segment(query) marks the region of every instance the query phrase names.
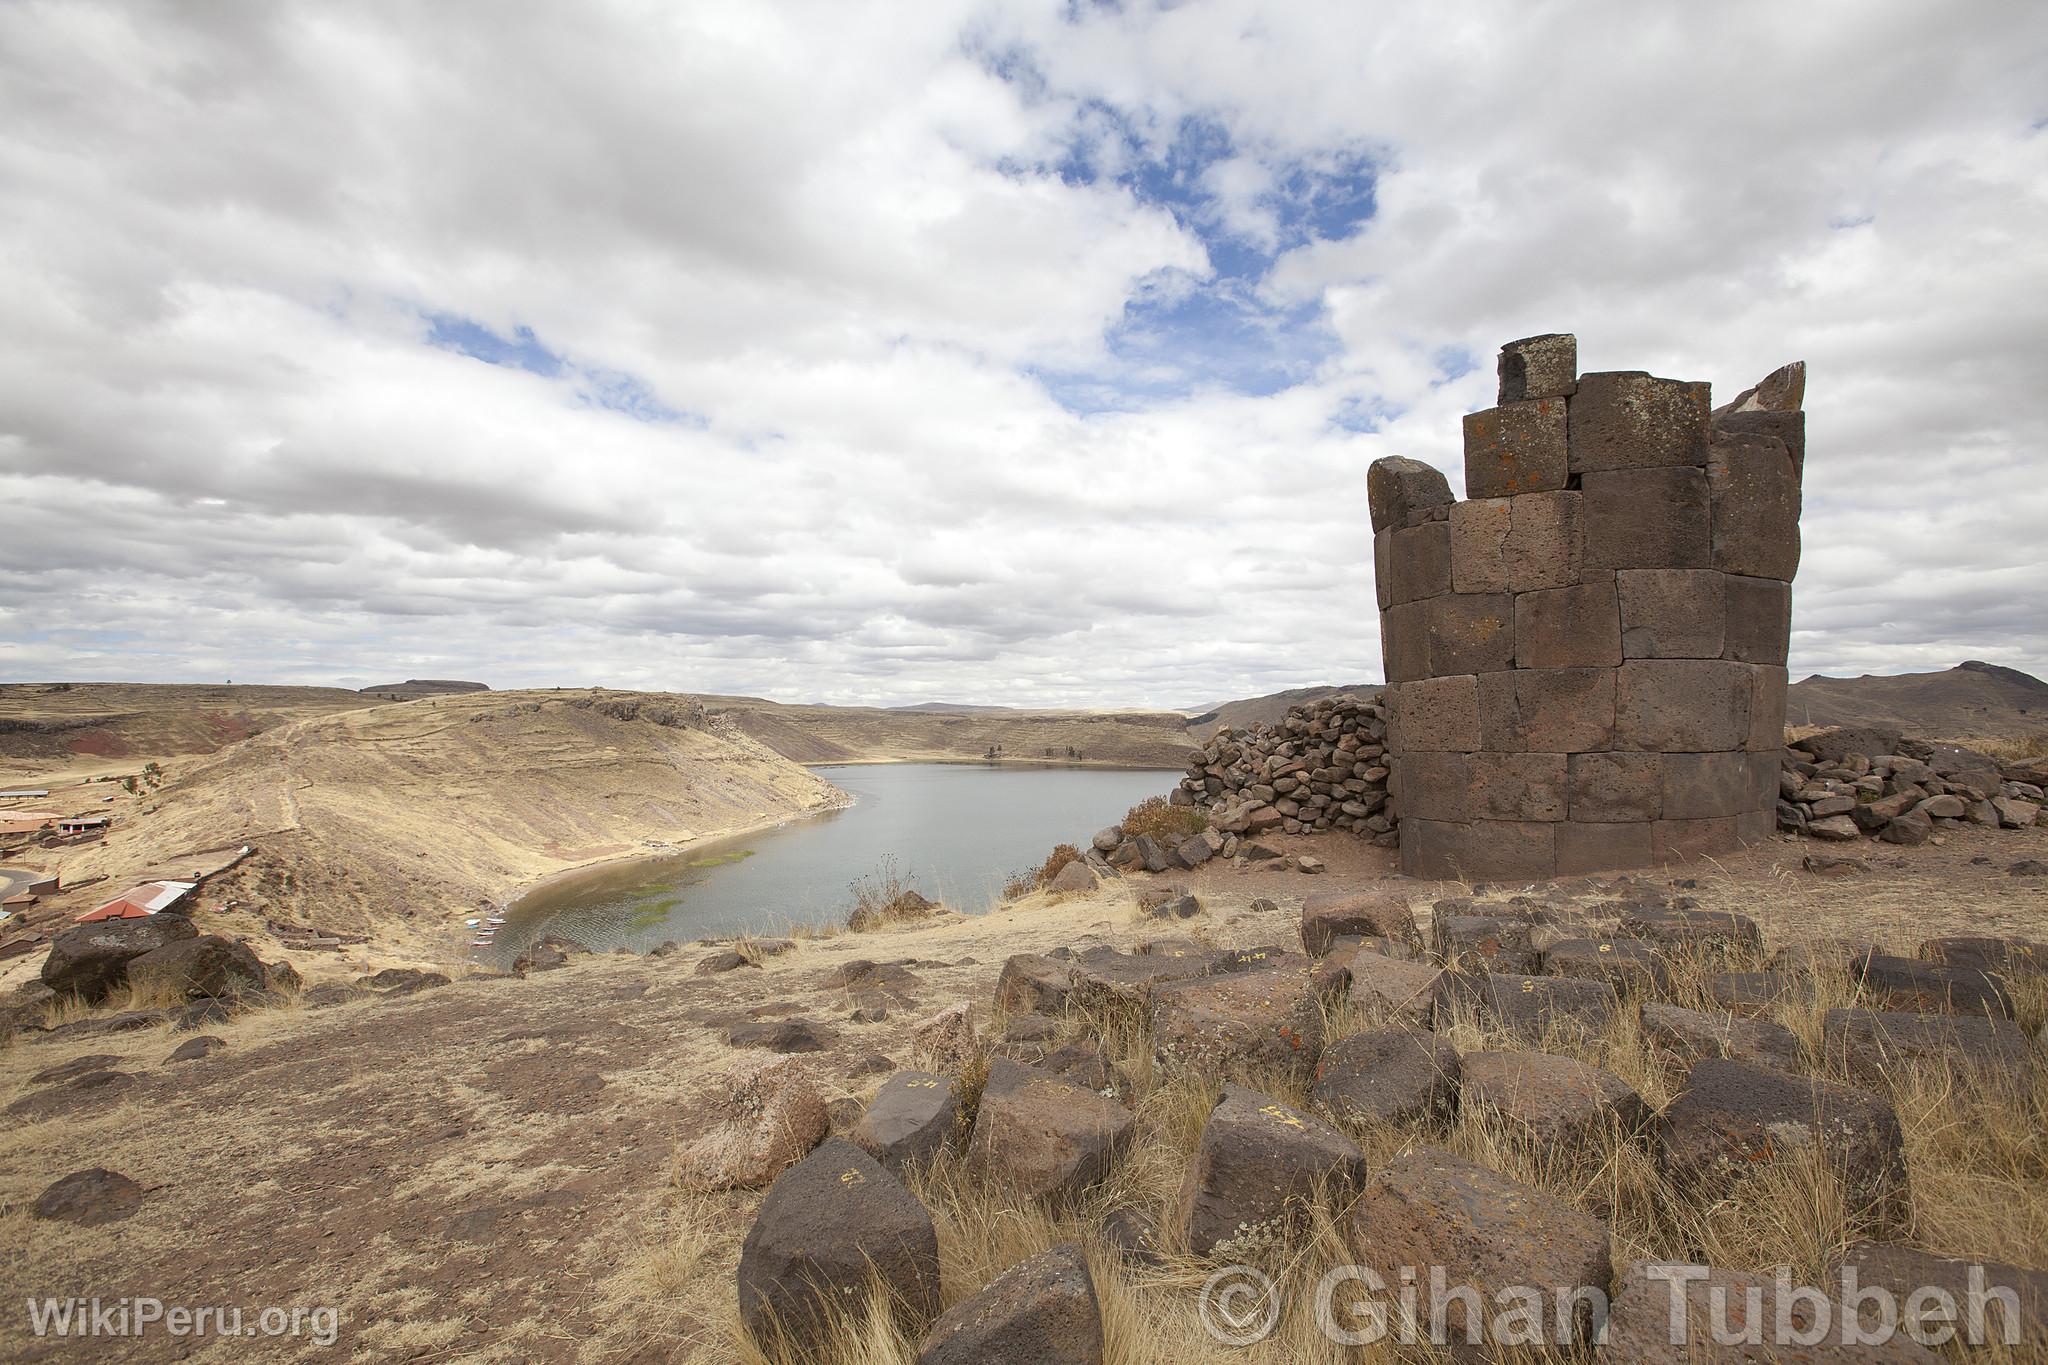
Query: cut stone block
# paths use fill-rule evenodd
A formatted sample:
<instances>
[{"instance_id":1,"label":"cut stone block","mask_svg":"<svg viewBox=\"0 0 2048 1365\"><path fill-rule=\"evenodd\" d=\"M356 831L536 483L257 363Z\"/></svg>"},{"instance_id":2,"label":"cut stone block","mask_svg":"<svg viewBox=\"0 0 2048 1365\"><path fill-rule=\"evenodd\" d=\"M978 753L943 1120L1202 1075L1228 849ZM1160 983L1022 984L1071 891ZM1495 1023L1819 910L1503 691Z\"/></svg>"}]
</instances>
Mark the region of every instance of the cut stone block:
<instances>
[{"instance_id":1,"label":"cut stone block","mask_svg":"<svg viewBox=\"0 0 2048 1365\"><path fill-rule=\"evenodd\" d=\"M1619 1008L1616 990L1604 982L1514 974L1489 973L1482 981L1472 983L1471 1000L1481 1021L1531 1045L1540 1045L1547 1040L1576 1041L1599 1034L1606 1029Z\"/></svg>"},{"instance_id":2,"label":"cut stone block","mask_svg":"<svg viewBox=\"0 0 2048 1365\"><path fill-rule=\"evenodd\" d=\"M1941 1358L1900 1331L1877 1344L1843 1344L1842 1325L1854 1311L1836 1302L1839 1286L1780 1296L1778 1277L1718 1269L1636 1261L1624 1270L1597 1360L1606 1365L1750 1365L1763 1361L1797 1361L1801 1365L1937 1365ZM1756 1343L1802 1343L1779 1350ZM1785 1337L1775 1336L1782 1321Z\"/></svg>"},{"instance_id":3,"label":"cut stone block","mask_svg":"<svg viewBox=\"0 0 2048 1365\"><path fill-rule=\"evenodd\" d=\"M1543 1318L1537 1326L1544 1342L1586 1342L1594 1330L1592 1304L1605 1293L1611 1276L1611 1242L1606 1226L1566 1202L1446 1152L1424 1148L1394 1158L1370 1180L1351 1211L1346 1238L1357 1264L1371 1268L1395 1295L1404 1268L1442 1267L1448 1288L1471 1287L1483 1309L1470 1324L1472 1338L1482 1344L1499 1295L1510 1288L1528 1289ZM1466 1307L1472 1295L1445 1294L1445 1322L1453 1341L1467 1341Z\"/></svg>"},{"instance_id":4,"label":"cut stone block","mask_svg":"<svg viewBox=\"0 0 2048 1365\"><path fill-rule=\"evenodd\" d=\"M1390 688L1392 751L1403 754L1426 750L1448 750L1466 752L1478 749L1480 736L1477 677L1470 675L1455 675L1418 680Z\"/></svg>"},{"instance_id":5,"label":"cut stone block","mask_svg":"<svg viewBox=\"0 0 2048 1365\"><path fill-rule=\"evenodd\" d=\"M968 1145L967 1168L977 1179L1007 1187L1030 1197L1054 1201L1069 1201L1103 1179L1132 1141L1136 1120L1123 1106L1093 1091L997 1055L991 1061Z\"/></svg>"},{"instance_id":6,"label":"cut stone block","mask_svg":"<svg viewBox=\"0 0 2048 1365\"><path fill-rule=\"evenodd\" d=\"M1364 1177L1364 1156L1357 1144L1322 1121L1245 1087L1225 1084L1220 1101L1208 1118L1177 1198L1176 1221L1187 1249L1195 1255L1236 1262L1276 1250L1307 1224L1310 1209L1325 1190L1341 1203L1349 1199Z\"/></svg>"},{"instance_id":7,"label":"cut stone block","mask_svg":"<svg viewBox=\"0 0 2048 1365\"><path fill-rule=\"evenodd\" d=\"M1566 818L1566 755L1559 753L1507 753L1480 751L1467 756L1468 785L1464 804L1468 820L1555 821Z\"/></svg>"},{"instance_id":8,"label":"cut stone block","mask_svg":"<svg viewBox=\"0 0 2048 1365\"><path fill-rule=\"evenodd\" d=\"M1616 576L1624 657L1634 658L1686 658L1719 659L1725 651L1725 576L1711 569L1623 569Z\"/></svg>"},{"instance_id":9,"label":"cut stone block","mask_svg":"<svg viewBox=\"0 0 2048 1365\"><path fill-rule=\"evenodd\" d=\"M1581 938L1564 939L1543 949L1542 972L1547 975L1601 981L1613 987L1620 995L1642 994L1664 988L1669 982L1669 963L1661 950L1645 941L1629 938Z\"/></svg>"},{"instance_id":10,"label":"cut stone block","mask_svg":"<svg viewBox=\"0 0 2048 1365\"><path fill-rule=\"evenodd\" d=\"M1805 451L1805 415L1803 411L1725 413L1714 420L1715 435L1742 437L1758 437L1776 439L1785 447L1796 473L1802 476Z\"/></svg>"},{"instance_id":11,"label":"cut stone block","mask_svg":"<svg viewBox=\"0 0 2048 1365\"><path fill-rule=\"evenodd\" d=\"M1494 751L1574 754L1609 747L1613 739L1615 676L1611 668L1526 668L1478 675L1481 748Z\"/></svg>"},{"instance_id":12,"label":"cut stone block","mask_svg":"<svg viewBox=\"0 0 2048 1365\"><path fill-rule=\"evenodd\" d=\"M1926 1315L1913 1318L1931 1338L1951 1323L1959 1339L1972 1330L1972 1290L1982 1294L1983 1313L1981 1339L1988 1349L1970 1353L1994 1360L2001 1344L2036 1353L2048 1346L2048 1272L1980 1258L1946 1258L1895 1245L1860 1243L1850 1247L1837 1264L1833 1278L1840 1283L1844 1268L1854 1268L1860 1286L1885 1289L1904 1308L1922 1289L1937 1289L1947 1294L1955 1313L1946 1312L1937 1298L1926 1301ZM1995 1292L2000 1289L2011 1290L2012 1302ZM1930 1363L1938 1358L1930 1352L1925 1355Z\"/></svg>"},{"instance_id":13,"label":"cut stone block","mask_svg":"<svg viewBox=\"0 0 2048 1365\"><path fill-rule=\"evenodd\" d=\"M1731 1059L1709 1058L1694 1065L1681 1093L1665 1110L1659 1128L1661 1165L1672 1182L1702 1198L1719 1197L1738 1179L1794 1152L1816 1149L1840 1172L1853 1199L1862 1205L1894 1215L1905 1211L1906 1168L1901 1127L1892 1105L1872 1093Z\"/></svg>"},{"instance_id":14,"label":"cut stone block","mask_svg":"<svg viewBox=\"0 0 2048 1365\"><path fill-rule=\"evenodd\" d=\"M1788 695L1787 669L1781 666L1754 664L1745 666L1751 670L1752 689L1748 730L1745 746L1751 753L1777 755L1783 747Z\"/></svg>"},{"instance_id":15,"label":"cut stone block","mask_svg":"<svg viewBox=\"0 0 2048 1365\"><path fill-rule=\"evenodd\" d=\"M1450 514L1453 587L1460 592L1522 591L1567 586L1579 581L1583 559L1582 500L1577 492L1557 492L1504 498L1475 499L1455 505Z\"/></svg>"},{"instance_id":16,"label":"cut stone block","mask_svg":"<svg viewBox=\"0 0 2048 1365\"><path fill-rule=\"evenodd\" d=\"M1750 716L1755 684L1751 666L1724 660L1630 660L1618 670L1616 696L1616 747L1661 752L1716 752L1743 749L1750 735Z\"/></svg>"},{"instance_id":17,"label":"cut stone block","mask_svg":"<svg viewBox=\"0 0 2048 1365\"><path fill-rule=\"evenodd\" d=\"M1405 820L1464 822L1473 818L1468 805L1470 781L1470 755L1460 752L1424 750L1410 753L1403 757L1391 776L1390 791Z\"/></svg>"},{"instance_id":18,"label":"cut stone block","mask_svg":"<svg viewBox=\"0 0 2048 1365\"><path fill-rule=\"evenodd\" d=\"M1427 604L1429 670L1432 675L1474 674L1513 667L1516 651L1515 635L1516 599L1508 594L1448 593L1431 598Z\"/></svg>"},{"instance_id":19,"label":"cut stone block","mask_svg":"<svg viewBox=\"0 0 2048 1365\"><path fill-rule=\"evenodd\" d=\"M1347 960L1351 977L1347 999L1350 1005L1368 1018L1429 1029L1434 1025L1435 1007L1443 979L1443 971L1435 965L1360 952Z\"/></svg>"},{"instance_id":20,"label":"cut stone block","mask_svg":"<svg viewBox=\"0 0 2048 1365\"><path fill-rule=\"evenodd\" d=\"M1714 564L1709 487L1705 470L1694 467L1619 469L1583 475L1585 572L1631 568L1711 568Z\"/></svg>"},{"instance_id":21,"label":"cut stone block","mask_svg":"<svg viewBox=\"0 0 2048 1365\"><path fill-rule=\"evenodd\" d=\"M1471 973L1490 972L1534 974L1540 970L1542 954L1536 940L1536 925L1525 919L1506 916L1452 913L1440 908L1432 918L1430 947L1433 954L1452 969Z\"/></svg>"},{"instance_id":22,"label":"cut stone block","mask_svg":"<svg viewBox=\"0 0 2048 1365\"><path fill-rule=\"evenodd\" d=\"M1724 437L1715 443L1706 467L1711 492L1714 566L1728 573L1790 581L1796 572L1800 551L1799 521L1801 498L1799 475L1782 443L1767 437Z\"/></svg>"},{"instance_id":23,"label":"cut stone block","mask_svg":"<svg viewBox=\"0 0 2048 1365\"><path fill-rule=\"evenodd\" d=\"M1335 938L1348 935L1382 938L1399 944L1419 946L1421 939L1404 894L1383 890L1318 893L1305 898L1301 914L1301 935L1305 952L1318 958L1330 953Z\"/></svg>"},{"instance_id":24,"label":"cut stone block","mask_svg":"<svg viewBox=\"0 0 2048 1365\"><path fill-rule=\"evenodd\" d=\"M1622 662L1620 621L1614 581L1609 576L1570 587L1515 593L1515 663L1522 669L1547 669L1615 666Z\"/></svg>"},{"instance_id":25,"label":"cut stone block","mask_svg":"<svg viewBox=\"0 0 2048 1365\"><path fill-rule=\"evenodd\" d=\"M1317 1107L1336 1121L1355 1124L1399 1124L1446 1119L1456 1105L1461 1064L1456 1048L1433 1033L1414 1028L1396 1027L1365 1030L1326 1047L1311 1094Z\"/></svg>"},{"instance_id":26,"label":"cut stone block","mask_svg":"<svg viewBox=\"0 0 2048 1365\"><path fill-rule=\"evenodd\" d=\"M1451 540L1448 520L1381 533L1375 537L1376 579L1383 585L1384 605L1391 606L1435 596L1451 590Z\"/></svg>"},{"instance_id":27,"label":"cut stone block","mask_svg":"<svg viewBox=\"0 0 2048 1365\"><path fill-rule=\"evenodd\" d=\"M1079 1243L1067 1243L1029 1258L1005 1270L977 1294L944 1313L923 1340L917 1365L978 1365L990 1361L1013 1361L1025 1365L1103 1365L1104 1337L1100 1304L1085 1252Z\"/></svg>"},{"instance_id":28,"label":"cut stone block","mask_svg":"<svg viewBox=\"0 0 2048 1365\"><path fill-rule=\"evenodd\" d=\"M849 1135L852 1141L872 1155L883 1167L900 1176L906 1166L933 1158L947 1143L957 1128L962 1113L954 1080L922 1071L898 1072L885 1082Z\"/></svg>"},{"instance_id":29,"label":"cut stone block","mask_svg":"<svg viewBox=\"0 0 2048 1365\"><path fill-rule=\"evenodd\" d=\"M1651 825L1653 860L1659 863L1680 863L1730 853L1742 846L1735 816L1655 821Z\"/></svg>"},{"instance_id":30,"label":"cut stone block","mask_svg":"<svg viewBox=\"0 0 2048 1365\"><path fill-rule=\"evenodd\" d=\"M1464 416L1463 425L1466 493L1468 498L1502 498L1525 493L1564 489L1569 475L1567 443L1567 403L1564 397L1543 397L1508 403Z\"/></svg>"},{"instance_id":31,"label":"cut stone block","mask_svg":"<svg viewBox=\"0 0 2048 1365\"><path fill-rule=\"evenodd\" d=\"M1467 1054L1461 1061L1460 1111L1493 1120L1513 1135L1555 1152L1583 1148L1607 1135L1628 1136L1642 1129L1649 1112L1642 1098L1617 1075L1569 1057L1531 1051L1483 1051Z\"/></svg>"},{"instance_id":32,"label":"cut stone block","mask_svg":"<svg viewBox=\"0 0 2048 1365\"><path fill-rule=\"evenodd\" d=\"M1899 956L1873 954L1860 958L1855 965L1861 981L1863 1003L1887 1011L1944 1012L2011 1018L2014 1012L2012 999L2002 980L1994 974L1970 968L1947 966Z\"/></svg>"},{"instance_id":33,"label":"cut stone block","mask_svg":"<svg viewBox=\"0 0 2048 1365\"><path fill-rule=\"evenodd\" d=\"M2022 1080L2033 1057L2027 1032L2011 1020L1979 1015L1930 1014L1831 1008L1823 1019L1823 1057L1832 1065L1843 1067L1852 1080L1880 1089L1906 1068L1921 1067L1943 1071L1968 1070L2010 1083Z\"/></svg>"},{"instance_id":34,"label":"cut stone block","mask_svg":"<svg viewBox=\"0 0 2048 1365\"><path fill-rule=\"evenodd\" d=\"M1762 947L1762 934L1754 920L1737 912L1647 905L1628 910L1619 921L1618 932L1672 948L1701 952L1731 952Z\"/></svg>"},{"instance_id":35,"label":"cut stone block","mask_svg":"<svg viewBox=\"0 0 2048 1365\"><path fill-rule=\"evenodd\" d=\"M1572 821L1590 823L1648 821L1662 816L1663 755L1625 751L1572 753L1568 758L1567 791L1568 816ZM1648 829L1643 830L1643 848L1647 857Z\"/></svg>"},{"instance_id":36,"label":"cut stone block","mask_svg":"<svg viewBox=\"0 0 2048 1365\"><path fill-rule=\"evenodd\" d=\"M1570 405L1568 432L1571 472L1606 471L1662 466L1697 466L1705 463L1709 434L1710 386L1704 383L1657 378L1642 372L1595 372L1582 375Z\"/></svg>"},{"instance_id":37,"label":"cut stone block","mask_svg":"<svg viewBox=\"0 0 2048 1365\"><path fill-rule=\"evenodd\" d=\"M1791 610L1791 584L1779 580L1730 574L1722 576L1725 590L1725 625L1724 656L1753 664L1783 666L1787 659Z\"/></svg>"},{"instance_id":38,"label":"cut stone block","mask_svg":"<svg viewBox=\"0 0 2048 1365\"><path fill-rule=\"evenodd\" d=\"M1695 1062L1712 1057L1725 1057L1795 1073L1803 1068L1803 1053L1796 1036L1782 1025L1766 1020L1743 1019L1724 1014L1702 1012L1656 1002L1645 1002L1640 1016L1644 1035L1659 1054L1679 1066L1689 1069Z\"/></svg>"},{"instance_id":39,"label":"cut stone block","mask_svg":"<svg viewBox=\"0 0 2048 1365\"><path fill-rule=\"evenodd\" d=\"M879 1281L898 1311L920 1328L937 1315L942 1298L937 1233L929 1212L900 1182L863 1151L842 1139L831 1139L779 1175L763 1201L745 1241L737 1275L740 1314L750 1333L765 1345L779 1336L798 1351L814 1350L829 1341L834 1313L864 1302L872 1283Z\"/></svg>"},{"instance_id":40,"label":"cut stone block","mask_svg":"<svg viewBox=\"0 0 2048 1365\"><path fill-rule=\"evenodd\" d=\"M1418 517L1426 516L1435 508L1449 505L1454 500L1447 481L1442 473L1422 462L1399 456L1376 459L1368 470L1368 500L1372 525L1375 532L1412 525Z\"/></svg>"},{"instance_id":41,"label":"cut stone block","mask_svg":"<svg viewBox=\"0 0 2048 1365\"><path fill-rule=\"evenodd\" d=\"M1430 677L1428 629L1428 603L1426 599L1384 608L1380 616L1383 668L1387 681L1392 684Z\"/></svg>"},{"instance_id":42,"label":"cut stone block","mask_svg":"<svg viewBox=\"0 0 2048 1365\"><path fill-rule=\"evenodd\" d=\"M1006 960L999 976L996 993L996 1008L1007 1014L1057 1014L1065 1009L1072 986L1072 968L1067 962L1037 954L1014 954Z\"/></svg>"},{"instance_id":43,"label":"cut stone block","mask_svg":"<svg viewBox=\"0 0 2048 1365\"><path fill-rule=\"evenodd\" d=\"M1570 334L1545 334L1509 342L1501 348L1497 363L1499 404L1507 404L1538 398L1570 396L1577 390L1576 338Z\"/></svg>"},{"instance_id":44,"label":"cut stone block","mask_svg":"<svg viewBox=\"0 0 2048 1365\"><path fill-rule=\"evenodd\" d=\"M2006 974L2025 973L2048 974L2048 943L2022 938L1983 936L1948 936L1922 941L1916 953L1920 959L1945 966Z\"/></svg>"},{"instance_id":45,"label":"cut stone block","mask_svg":"<svg viewBox=\"0 0 2048 1365\"><path fill-rule=\"evenodd\" d=\"M1811 1000L1814 994L1811 981L1796 973L1764 970L1717 973L1705 982L1706 995L1719 1009L1733 1015L1748 1018L1766 1017L1778 1008Z\"/></svg>"},{"instance_id":46,"label":"cut stone block","mask_svg":"<svg viewBox=\"0 0 2048 1365\"><path fill-rule=\"evenodd\" d=\"M1343 994L1348 984L1348 972L1297 956L1292 963L1160 986L1153 994L1152 1045L1155 1058L1163 1068L1252 1076L1284 1076L1303 1080L1312 1075L1324 1043L1323 1003L1327 997Z\"/></svg>"},{"instance_id":47,"label":"cut stone block","mask_svg":"<svg viewBox=\"0 0 2048 1365\"><path fill-rule=\"evenodd\" d=\"M1461 823L1402 819L1400 847L1403 871L1408 876L1458 880L1481 868L1488 878L1546 880L1555 875L1556 822L1473 821Z\"/></svg>"},{"instance_id":48,"label":"cut stone block","mask_svg":"<svg viewBox=\"0 0 2048 1365\"><path fill-rule=\"evenodd\" d=\"M1668 820L1690 820L1732 815L1758 807L1752 790L1750 757L1744 752L1668 753L1662 755L1662 817Z\"/></svg>"},{"instance_id":49,"label":"cut stone block","mask_svg":"<svg viewBox=\"0 0 2048 1365\"><path fill-rule=\"evenodd\" d=\"M1587 822L1572 820L1556 826L1556 868L1558 876L1574 876L1646 865L1654 861L1654 842L1650 822Z\"/></svg>"},{"instance_id":50,"label":"cut stone block","mask_svg":"<svg viewBox=\"0 0 2048 1365\"><path fill-rule=\"evenodd\" d=\"M1454 591L1472 593L1509 591L1513 585L1502 557L1512 519L1510 500L1500 497L1474 498L1452 505L1449 518L1452 560L1452 584Z\"/></svg>"}]
</instances>

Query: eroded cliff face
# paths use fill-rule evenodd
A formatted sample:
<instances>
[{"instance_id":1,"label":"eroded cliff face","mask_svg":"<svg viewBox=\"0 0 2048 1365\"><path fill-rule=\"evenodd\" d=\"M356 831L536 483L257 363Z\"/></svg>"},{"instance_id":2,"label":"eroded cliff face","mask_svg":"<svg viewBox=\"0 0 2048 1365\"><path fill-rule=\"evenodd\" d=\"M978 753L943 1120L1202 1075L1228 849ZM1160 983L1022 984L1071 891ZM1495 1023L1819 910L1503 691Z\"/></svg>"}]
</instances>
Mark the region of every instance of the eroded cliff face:
<instances>
[{"instance_id":1,"label":"eroded cliff face","mask_svg":"<svg viewBox=\"0 0 2048 1365\"><path fill-rule=\"evenodd\" d=\"M1509 343L1500 356L1499 406L1465 417L1466 501L1455 500L1442 474L1416 460L1378 460L1369 474L1392 764L1404 870L1413 875L1551 877L1728 851L1772 832L1784 719L1791 582L1797 569L1804 442L1804 364L1788 366L1716 410L1707 384L1627 372L1577 373L1575 338L1556 333Z\"/></svg>"}]
</instances>

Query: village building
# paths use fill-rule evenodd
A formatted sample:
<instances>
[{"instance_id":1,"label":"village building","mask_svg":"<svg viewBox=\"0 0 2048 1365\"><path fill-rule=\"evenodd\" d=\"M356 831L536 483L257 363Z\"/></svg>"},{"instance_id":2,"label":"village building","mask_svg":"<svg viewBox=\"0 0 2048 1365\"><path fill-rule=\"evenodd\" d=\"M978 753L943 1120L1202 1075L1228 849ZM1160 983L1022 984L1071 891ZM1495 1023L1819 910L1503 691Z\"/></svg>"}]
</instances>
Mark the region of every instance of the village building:
<instances>
[{"instance_id":1,"label":"village building","mask_svg":"<svg viewBox=\"0 0 2048 1365\"><path fill-rule=\"evenodd\" d=\"M82 923L127 918L140 918L159 913L174 907L195 889L195 883L182 881L158 881L142 883L93 909L76 917L76 922Z\"/></svg>"}]
</instances>

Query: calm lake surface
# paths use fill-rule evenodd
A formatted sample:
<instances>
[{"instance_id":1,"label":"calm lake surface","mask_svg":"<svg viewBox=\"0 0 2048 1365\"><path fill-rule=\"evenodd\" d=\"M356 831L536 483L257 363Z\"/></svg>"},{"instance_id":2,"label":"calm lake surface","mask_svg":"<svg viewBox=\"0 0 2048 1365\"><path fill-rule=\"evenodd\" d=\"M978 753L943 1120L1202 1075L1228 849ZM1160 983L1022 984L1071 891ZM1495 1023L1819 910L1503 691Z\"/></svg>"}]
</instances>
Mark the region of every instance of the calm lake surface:
<instances>
[{"instance_id":1,"label":"calm lake surface","mask_svg":"<svg viewBox=\"0 0 2048 1365\"><path fill-rule=\"evenodd\" d=\"M643 951L671 938L679 941L740 932L777 933L795 926L844 921L856 878L878 879L892 868L907 886L957 909L977 914L993 906L1010 874L1037 867L1058 842L1081 843L1144 798L1170 792L1180 771L997 767L955 763L820 767L813 770L856 798L852 807L749 836L699 845L685 853L590 871L533 893L509 909L492 948L475 950L480 957L504 961L544 933L568 937L599 951L622 946Z\"/></svg>"}]
</instances>

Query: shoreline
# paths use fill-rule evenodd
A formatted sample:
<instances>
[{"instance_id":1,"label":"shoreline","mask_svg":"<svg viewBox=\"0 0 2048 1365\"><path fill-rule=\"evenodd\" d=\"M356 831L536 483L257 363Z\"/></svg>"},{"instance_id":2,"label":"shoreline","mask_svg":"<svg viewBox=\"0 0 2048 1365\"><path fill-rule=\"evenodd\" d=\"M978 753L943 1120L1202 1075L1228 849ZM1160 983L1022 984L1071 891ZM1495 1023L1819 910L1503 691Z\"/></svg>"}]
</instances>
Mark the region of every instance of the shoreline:
<instances>
[{"instance_id":1,"label":"shoreline","mask_svg":"<svg viewBox=\"0 0 2048 1365\"><path fill-rule=\"evenodd\" d=\"M517 884L512 890L492 897L491 914L507 914L518 901L567 879L599 869L679 855L711 842L746 837L790 822L843 811L855 804L856 798L842 791L837 800L780 815L767 816L745 824L703 833L658 850L650 849L601 857L567 865ZM479 965L471 941L477 931L457 924L463 935L456 961L471 966Z\"/></svg>"}]
</instances>

